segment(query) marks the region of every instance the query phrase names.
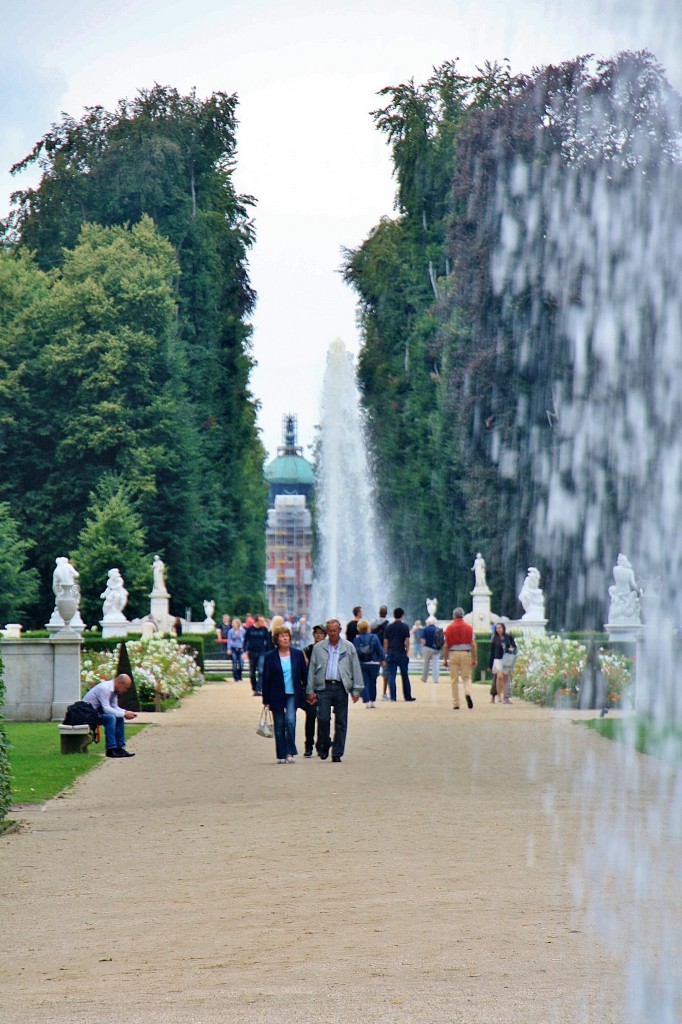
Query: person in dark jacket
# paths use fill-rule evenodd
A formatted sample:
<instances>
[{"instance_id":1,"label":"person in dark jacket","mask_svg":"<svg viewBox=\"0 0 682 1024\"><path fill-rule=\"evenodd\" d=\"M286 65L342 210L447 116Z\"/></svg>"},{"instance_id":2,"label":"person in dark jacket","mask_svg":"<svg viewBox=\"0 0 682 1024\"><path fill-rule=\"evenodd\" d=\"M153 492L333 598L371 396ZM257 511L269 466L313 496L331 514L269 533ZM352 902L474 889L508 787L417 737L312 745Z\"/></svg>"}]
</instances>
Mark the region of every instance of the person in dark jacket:
<instances>
[{"instance_id":1,"label":"person in dark jacket","mask_svg":"<svg viewBox=\"0 0 682 1024\"><path fill-rule=\"evenodd\" d=\"M243 650L248 654L251 685L254 696L261 695L263 663L265 654L272 649L272 642L266 621L262 615L256 615L253 625L244 629Z\"/></svg>"},{"instance_id":2,"label":"person in dark jacket","mask_svg":"<svg viewBox=\"0 0 682 1024\"><path fill-rule=\"evenodd\" d=\"M506 633L506 627L504 623L498 622L495 627L495 631L492 637L489 661L489 666L493 672L494 681L491 687L491 702L495 704L495 697L498 696L498 703L512 703L507 694L508 671L504 668L503 659L505 654L515 654L518 648L512 635Z\"/></svg>"},{"instance_id":3,"label":"person in dark jacket","mask_svg":"<svg viewBox=\"0 0 682 1024\"><path fill-rule=\"evenodd\" d=\"M316 705L311 705L306 701L303 708L306 716L305 723L305 746L304 757L312 757L315 744L315 732L317 716L317 710ZM304 648L303 653L306 661L306 665L310 665L310 658L314 645L326 639L326 629L324 625L317 624L312 627L313 642L309 644Z\"/></svg>"},{"instance_id":4,"label":"person in dark jacket","mask_svg":"<svg viewBox=\"0 0 682 1024\"><path fill-rule=\"evenodd\" d=\"M291 647L291 632L288 627L280 626L273 631L273 640L276 648L266 654L263 661L262 688L262 698L264 706L272 711L274 726L277 764L293 763L297 752L295 739L297 707L303 707L306 701L307 667L303 653L299 650Z\"/></svg>"},{"instance_id":5,"label":"person in dark jacket","mask_svg":"<svg viewBox=\"0 0 682 1024\"><path fill-rule=\"evenodd\" d=\"M376 708L377 680L380 668L385 662L385 654L377 635L371 632L369 622L361 618L357 625L357 634L354 639L353 643L357 651L364 682L364 688L362 698L367 708Z\"/></svg>"}]
</instances>

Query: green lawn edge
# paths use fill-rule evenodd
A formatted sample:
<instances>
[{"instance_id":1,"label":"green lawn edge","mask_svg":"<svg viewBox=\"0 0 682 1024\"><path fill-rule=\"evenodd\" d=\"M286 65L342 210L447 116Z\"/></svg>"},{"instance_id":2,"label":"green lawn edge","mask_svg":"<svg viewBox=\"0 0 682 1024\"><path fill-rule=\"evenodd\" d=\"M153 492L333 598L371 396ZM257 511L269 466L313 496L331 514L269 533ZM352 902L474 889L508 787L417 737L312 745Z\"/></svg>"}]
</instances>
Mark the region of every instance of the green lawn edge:
<instances>
[{"instance_id":1,"label":"green lawn edge","mask_svg":"<svg viewBox=\"0 0 682 1024\"><path fill-rule=\"evenodd\" d=\"M54 797L70 786L80 776L91 770L101 763L105 753L103 735L99 745L91 744L86 754L75 754L63 755L60 751L60 739L56 723L3 722L3 727L7 737L9 748L8 753L11 772L11 795L13 804L39 804ZM145 727L146 723L126 726L127 737L134 735Z\"/></svg>"},{"instance_id":2,"label":"green lawn edge","mask_svg":"<svg viewBox=\"0 0 682 1024\"><path fill-rule=\"evenodd\" d=\"M579 725L590 729L607 739L627 744L640 753L657 758L671 764L682 767L682 726L672 723L661 725L647 718L613 718L606 717L574 721Z\"/></svg>"}]
</instances>

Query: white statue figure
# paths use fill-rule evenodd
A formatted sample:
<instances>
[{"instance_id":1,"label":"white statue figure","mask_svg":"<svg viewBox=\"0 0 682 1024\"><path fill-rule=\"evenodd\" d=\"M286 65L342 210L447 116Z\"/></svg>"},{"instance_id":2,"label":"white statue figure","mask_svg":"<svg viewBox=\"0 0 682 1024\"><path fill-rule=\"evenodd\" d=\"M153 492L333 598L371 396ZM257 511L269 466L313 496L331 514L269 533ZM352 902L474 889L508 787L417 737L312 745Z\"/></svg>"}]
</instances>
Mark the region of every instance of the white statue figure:
<instances>
[{"instance_id":1,"label":"white statue figure","mask_svg":"<svg viewBox=\"0 0 682 1024\"><path fill-rule=\"evenodd\" d=\"M478 552L471 568L475 576L475 588L487 588L486 575L486 564L481 552Z\"/></svg>"},{"instance_id":2,"label":"white statue figure","mask_svg":"<svg viewBox=\"0 0 682 1024\"><path fill-rule=\"evenodd\" d=\"M53 573L53 591L56 597L62 593L61 587L72 587L79 578L79 573L65 556L56 557L56 567Z\"/></svg>"},{"instance_id":3,"label":"white statue figure","mask_svg":"<svg viewBox=\"0 0 682 1024\"><path fill-rule=\"evenodd\" d=\"M203 604L205 615L205 621L211 623L214 621L213 617L215 610L215 600L204 600Z\"/></svg>"},{"instance_id":4,"label":"white statue figure","mask_svg":"<svg viewBox=\"0 0 682 1024\"><path fill-rule=\"evenodd\" d=\"M540 574L538 569L534 567L529 567L526 578L519 594L519 599L524 608L524 613L523 619L536 621L545 619L544 595L539 585L540 581Z\"/></svg>"},{"instance_id":5,"label":"white statue figure","mask_svg":"<svg viewBox=\"0 0 682 1024\"><path fill-rule=\"evenodd\" d=\"M619 553L616 564L613 569L614 584L609 588L609 594L611 601L609 612L609 624L630 624L641 625L640 612L640 588L637 583L632 565L624 554Z\"/></svg>"},{"instance_id":6,"label":"white statue figure","mask_svg":"<svg viewBox=\"0 0 682 1024\"><path fill-rule=\"evenodd\" d=\"M429 617L435 620L436 618L437 605L438 603L437 598L426 598L426 605Z\"/></svg>"},{"instance_id":7,"label":"white statue figure","mask_svg":"<svg viewBox=\"0 0 682 1024\"><path fill-rule=\"evenodd\" d=\"M103 618L114 618L118 619L123 618L123 610L126 605L128 597L128 592L124 585L124 581L118 568L113 568L108 571L107 583L105 590L100 596L103 601Z\"/></svg>"},{"instance_id":8,"label":"white statue figure","mask_svg":"<svg viewBox=\"0 0 682 1024\"><path fill-rule=\"evenodd\" d=\"M153 573L153 591L166 592L165 575L165 564L159 555L155 555L152 565Z\"/></svg>"}]
</instances>

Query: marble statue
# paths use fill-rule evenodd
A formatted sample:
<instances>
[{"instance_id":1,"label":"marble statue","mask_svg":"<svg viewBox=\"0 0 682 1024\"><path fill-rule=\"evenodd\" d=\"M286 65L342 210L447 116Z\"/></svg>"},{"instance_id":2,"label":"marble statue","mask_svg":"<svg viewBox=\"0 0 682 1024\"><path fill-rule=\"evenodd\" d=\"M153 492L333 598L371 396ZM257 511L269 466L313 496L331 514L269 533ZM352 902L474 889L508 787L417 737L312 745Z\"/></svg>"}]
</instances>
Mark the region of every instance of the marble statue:
<instances>
[{"instance_id":1,"label":"marble statue","mask_svg":"<svg viewBox=\"0 0 682 1024\"><path fill-rule=\"evenodd\" d=\"M426 598L426 605L429 617L435 620L436 618L437 607L438 603L437 598Z\"/></svg>"},{"instance_id":2,"label":"marble statue","mask_svg":"<svg viewBox=\"0 0 682 1024\"><path fill-rule=\"evenodd\" d=\"M205 615L205 622L212 622L215 620L213 618L215 610L215 600L204 600L203 604Z\"/></svg>"},{"instance_id":3,"label":"marble statue","mask_svg":"<svg viewBox=\"0 0 682 1024\"><path fill-rule=\"evenodd\" d=\"M153 573L153 587L154 591L162 592L166 592L165 575L165 564L159 555L155 555L152 565Z\"/></svg>"},{"instance_id":4,"label":"marble statue","mask_svg":"<svg viewBox=\"0 0 682 1024\"><path fill-rule=\"evenodd\" d=\"M56 566L53 575L53 591L56 597L62 593L61 587L72 587L79 578L79 573L65 556L56 557Z\"/></svg>"},{"instance_id":5,"label":"marble statue","mask_svg":"<svg viewBox=\"0 0 682 1024\"><path fill-rule=\"evenodd\" d=\"M614 584L609 589L610 603L608 624L621 625L641 625L640 610L641 605L640 601L641 589L637 583L632 565L624 554L619 553L616 564L613 569Z\"/></svg>"},{"instance_id":6,"label":"marble statue","mask_svg":"<svg viewBox=\"0 0 682 1024\"><path fill-rule=\"evenodd\" d=\"M123 618L123 610L126 605L128 597L128 592L124 585L124 581L118 568L113 568L108 571L107 581L105 590L100 596L103 601L103 619L114 618L118 619Z\"/></svg>"},{"instance_id":7,"label":"marble statue","mask_svg":"<svg viewBox=\"0 0 682 1024\"><path fill-rule=\"evenodd\" d=\"M534 567L529 567L526 578L519 594L519 599L524 609L523 620L530 620L534 621L545 620L545 616L544 595L540 587L540 574L538 569Z\"/></svg>"},{"instance_id":8,"label":"marble statue","mask_svg":"<svg viewBox=\"0 0 682 1024\"><path fill-rule=\"evenodd\" d=\"M475 588L487 588L486 575L486 564L481 552L478 552L471 568L475 576Z\"/></svg>"}]
</instances>

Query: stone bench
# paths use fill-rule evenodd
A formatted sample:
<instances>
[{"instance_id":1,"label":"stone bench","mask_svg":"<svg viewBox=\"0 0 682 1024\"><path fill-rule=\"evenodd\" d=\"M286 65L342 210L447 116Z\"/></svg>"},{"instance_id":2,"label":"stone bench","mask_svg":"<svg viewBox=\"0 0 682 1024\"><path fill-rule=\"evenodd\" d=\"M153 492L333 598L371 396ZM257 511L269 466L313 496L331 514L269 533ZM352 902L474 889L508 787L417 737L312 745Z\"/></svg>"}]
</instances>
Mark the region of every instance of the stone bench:
<instances>
[{"instance_id":1,"label":"stone bench","mask_svg":"<svg viewBox=\"0 0 682 1024\"><path fill-rule=\"evenodd\" d=\"M88 746L93 739L91 730L87 724L68 726L60 723L58 727L60 736L61 754L86 753Z\"/></svg>"}]
</instances>

